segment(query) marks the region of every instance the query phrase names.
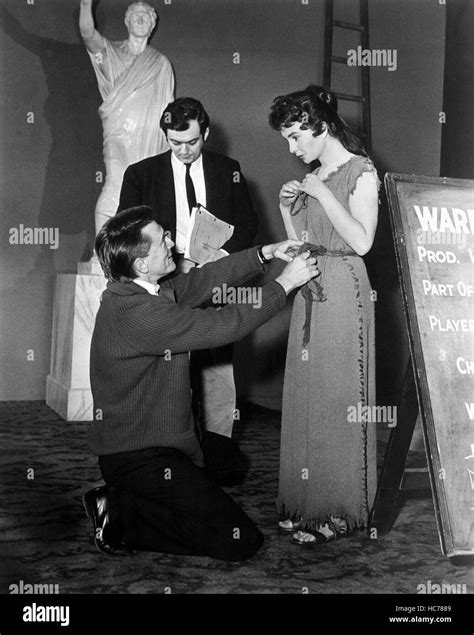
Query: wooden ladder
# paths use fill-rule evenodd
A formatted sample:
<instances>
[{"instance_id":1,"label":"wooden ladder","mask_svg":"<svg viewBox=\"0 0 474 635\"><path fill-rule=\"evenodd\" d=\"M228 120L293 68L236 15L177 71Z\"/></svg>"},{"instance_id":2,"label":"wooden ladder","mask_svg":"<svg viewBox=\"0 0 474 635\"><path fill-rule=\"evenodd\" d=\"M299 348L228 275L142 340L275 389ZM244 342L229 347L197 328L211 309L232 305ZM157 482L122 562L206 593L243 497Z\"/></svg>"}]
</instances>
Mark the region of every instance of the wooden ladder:
<instances>
[{"instance_id":1,"label":"wooden ladder","mask_svg":"<svg viewBox=\"0 0 474 635\"><path fill-rule=\"evenodd\" d=\"M368 15L368 0L359 0L360 23L356 24L339 20L334 20L334 0L325 0L325 32L324 55L323 82L324 87L331 89L333 76L333 64L342 64L347 65L347 58L333 55L333 41L338 29L351 30L359 33L360 44L364 50L369 48ZM338 92L334 92L338 100L345 100L359 103L362 110L359 133L367 150L370 152L371 148L370 89L370 70L368 66L360 66L362 95L355 95Z\"/></svg>"}]
</instances>

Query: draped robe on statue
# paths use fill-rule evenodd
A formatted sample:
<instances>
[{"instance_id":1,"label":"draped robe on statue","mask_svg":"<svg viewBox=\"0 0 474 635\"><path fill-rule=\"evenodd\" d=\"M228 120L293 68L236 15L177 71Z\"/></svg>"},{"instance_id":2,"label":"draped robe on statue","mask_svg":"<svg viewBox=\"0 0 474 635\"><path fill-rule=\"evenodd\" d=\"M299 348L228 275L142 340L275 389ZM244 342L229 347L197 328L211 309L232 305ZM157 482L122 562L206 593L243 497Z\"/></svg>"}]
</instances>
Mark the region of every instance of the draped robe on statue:
<instances>
[{"instance_id":1,"label":"draped robe on statue","mask_svg":"<svg viewBox=\"0 0 474 635\"><path fill-rule=\"evenodd\" d=\"M97 79L103 102L99 110L103 125L104 151L104 160L106 168L106 181L96 205L95 215L96 225L96 234L107 219L116 214L124 171L130 165L150 156L162 153L168 149L168 144L159 124L160 118L165 107L173 100L174 84L173 70L168 59L149 45L129 66L126 62L130 59L124 42L111 42L104 37L104 50L96 54L89 54Z\"/></svg>"}]
</instances>

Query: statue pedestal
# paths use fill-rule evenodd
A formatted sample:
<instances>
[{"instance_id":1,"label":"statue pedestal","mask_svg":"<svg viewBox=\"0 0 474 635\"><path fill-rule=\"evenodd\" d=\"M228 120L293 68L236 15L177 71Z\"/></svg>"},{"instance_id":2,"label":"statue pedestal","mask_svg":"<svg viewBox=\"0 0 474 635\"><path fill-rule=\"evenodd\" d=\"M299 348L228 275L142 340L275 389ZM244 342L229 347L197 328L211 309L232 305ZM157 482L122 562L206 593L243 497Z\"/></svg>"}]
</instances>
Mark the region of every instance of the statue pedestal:
<instances>
[{"instance_id":1,"label":"statue pedestal","mask_svg":"<svg viewBox=\"0 0 474 635\"><path fill-rule=\"evenodd\" d=\"M46 403L66 421L90 421L93 417L93 406L89 375L90 344L96 315L100 302L100 297L106 286L106 280L97 262L92 261L78 264L78 274L59 274L56 281L53 317L51 362L50 373L47 378L46 393ZM96 264L100 270L93 273Z\"/></svg>"},{"instance_id":2,"label":"statue pedestal","mask_svg":"<svg viewBox=\"0 0 474 635\"><path fill-rule=\"evenodd\" d=\"M104 279L104 275L98 260L94 257L89 261L79 262L77 268L78 274L83 274L88 275L99 276Z\"/></svg>"}]
</instances>

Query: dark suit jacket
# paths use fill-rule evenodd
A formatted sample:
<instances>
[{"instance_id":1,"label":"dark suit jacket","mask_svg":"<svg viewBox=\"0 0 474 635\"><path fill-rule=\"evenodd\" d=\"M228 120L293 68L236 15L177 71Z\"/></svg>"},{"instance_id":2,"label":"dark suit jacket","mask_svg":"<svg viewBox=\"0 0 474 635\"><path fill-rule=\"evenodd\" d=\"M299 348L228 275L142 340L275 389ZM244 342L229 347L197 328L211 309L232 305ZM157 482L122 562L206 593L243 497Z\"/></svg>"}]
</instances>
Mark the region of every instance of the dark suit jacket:
<instances>
[{"instance_id":1,"label":"dark suit jacket","mask_svg":"<svg viewBox=\"0 0 474 635\"><path fill-rule=\"evenodd\" d=\"M206 208L217 217L235 226L233 237L221 247L231 253L246 249L252 245L258 226L258 219L253 209L245 179L240 171L240 166L238 162L228 157L203 150L203 167L206 190ZM152 209L155 220L165 229L170 231L172 239L175 240L176 232L176 206L173 173L171 162L171 150L159 155L151 157L129 166L124 175L118 211L139 205L149 205Z\"/></svg>"}]
</instances>

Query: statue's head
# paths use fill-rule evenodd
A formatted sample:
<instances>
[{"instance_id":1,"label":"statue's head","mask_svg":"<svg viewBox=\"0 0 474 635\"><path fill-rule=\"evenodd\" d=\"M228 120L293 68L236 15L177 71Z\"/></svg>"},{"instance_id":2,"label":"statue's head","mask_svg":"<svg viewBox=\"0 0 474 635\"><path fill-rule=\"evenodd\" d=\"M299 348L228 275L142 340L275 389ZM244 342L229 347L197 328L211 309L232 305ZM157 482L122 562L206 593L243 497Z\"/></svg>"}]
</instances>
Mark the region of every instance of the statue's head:
<instances>
[{"instance_id":1,"label":"statue's head","mask_svg":"<svg viewBox=\"0 0 474 635\"><path fill-rule=\"evenodd\" d=\"M145 2L133 2L127 9L124 21L129 33L138 37L149 37L153 31L158 20L158 15L154 8Z\"/></svg>"}]
</instances>

